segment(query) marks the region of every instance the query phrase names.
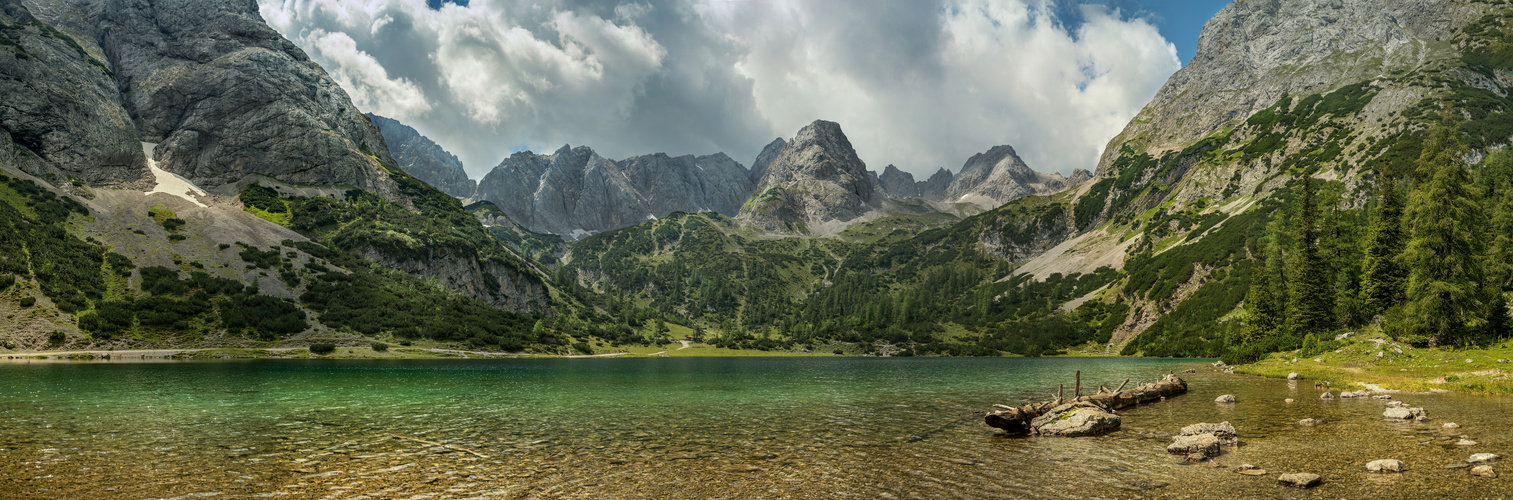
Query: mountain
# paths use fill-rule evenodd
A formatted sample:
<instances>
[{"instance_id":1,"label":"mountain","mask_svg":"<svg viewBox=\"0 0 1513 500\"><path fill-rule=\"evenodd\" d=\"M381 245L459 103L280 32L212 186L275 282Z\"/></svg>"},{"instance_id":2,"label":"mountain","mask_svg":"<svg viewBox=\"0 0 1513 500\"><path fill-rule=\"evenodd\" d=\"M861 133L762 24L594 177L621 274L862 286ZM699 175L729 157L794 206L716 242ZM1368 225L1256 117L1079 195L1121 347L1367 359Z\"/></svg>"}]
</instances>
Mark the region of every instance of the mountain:
<instances>
[{"instance_id":1,"label":"mountain","mask_svg":"<svg viewBox=\"0 0 1513 500\"><path fill-rule=\"evenodd\" d=\"M181 175L200 186L213 189L259 174L305 185L347 184L376 193L392 201L402 201L396 186L379 163L393 162L380 134L352 104L346 93L305 53L263 22L254 2L155 2L147 0L113 0L92 3L98 10L95 28L126 105L145 142L156 143L155 155L164 169Z\"/></svg>"},{"instance_id":2,"label":"mountain","mask_svg":"<svg viewBox=\"0 0 1513 500\"><path fill-rule=\"evenodd\" d=\"M722 153L697 157L689 155L673 157L661 153L634 157L616 161L602 157L589 148L564 146L550 155L518 152L505 159L479 181L476 200L492 202L512 219L531 231L579 237L585 234L619 228L681 212L695 213L707 211L734 214L751 193L752 187L745 168Z\"/></svg>"},{"instance_id":3,"label":"mountain","mask_svg":"<svg viewBox=\"0 0 1513 500\"><path fill-rule=\"evenodd\" d=\"M748 176L753 185L759 184L769 166L782 150L786 144L785 140L781 138L776 138L762 149L751 165Z\"/></svg>"},{"instance_id":4,"label":"mountain","mask_svg":"<svg viewBox=\"0 0 1513 500\"><path fill-rule=\"evenodd\" d=\"M151 178L142 155L136 129L116 87L116 82L101 51L88 39L82 45L74 37L36 19L20 0L0 0L0 95L5 96L5 105L0 107L0 155L15 159L25 171L63 183L71 178L91 186L140 185Z\"/></svg>"},{"instance_id":5,"label":"mountain","mask_svg":"<svg viewBox=\"0 0 1513 500\"><path fill-rule=\"evenodd\" d=\"M872 181L864 163L860 160L838 124L820 119L801 129L794 138L786 143L765 171L753 197L741 210L739 217L748 225L766 231L815 234L829 234L843 229L848 222L881 207L885 196Z\"/></svg>"},{"instance_id":6,"label":"mountain","mask_svg":"<svg viewBox=\"0 0 1513 500\"><path fill-rule=\"evenodd\" d=\"M366 114L382 134L396 163L407 172L419 179L454 197L465 198L473 196L477 183L468 177L460 160L437 144L414 129L396 120L370 113Z\"/></svg>"},{"instance_id":7,"label":"mountain","mask_svg":"<svg viewBox=\"0 0 1513 500\"><path fill-rule=\"evenodd\" d=\"M920 197L920 188L917 184L912 174L900 170L891 163L877 179L879 187L889 196L898 198Z\"/></svg>"},{"instance_id":8,"label":"mountain","mask_svg":"<svg viewBox=\"0 0 1513 500\"><path fill-rule=\"evenodd\" d=\"M917 187L920 197L933 201L943 201L950 186L954 178L953 173L945 168L941 168L924 181L919 181Z\"/></svg>"},{"instance_id":9,"label":"mountain","mask_svg":"<svg viewBox=\"0 0 1513 500\"><path fill-rule=\"evenodd\" d=\"M1034 171L1021 160L1011 146L1002 145L974 155L968 159L959 173L955 175L945 193L945 199L953 202L972 203L986 209L995 208L1015 199L1027 196L1054 193L1075 185L1091 177L1089 172L1078 169L1069 180L1057 173L1045 174Z\"/></svg>"},{"instance_id":10,"label":"mountain","mask_svg":"<svg viewBox=\"0 0 1513 500\"><path fill-rule=\"evenodd\" d=\"M37 348L194 345L251 346L267 341L332 338L359 343L378 337L467 343L499 349L550 349L567 344L533 327L539 317L579 303L550 285L548 273L496 237L455 199L406 173L393 160L384 138L324 70L262 21L255 2L184 2L124 0L37 3L0 0L0 84L7 98L0 115L0 249L0 284L8 311L18 303L37 312L0 318L4 345Z\"/></svg>"}]
</instances>

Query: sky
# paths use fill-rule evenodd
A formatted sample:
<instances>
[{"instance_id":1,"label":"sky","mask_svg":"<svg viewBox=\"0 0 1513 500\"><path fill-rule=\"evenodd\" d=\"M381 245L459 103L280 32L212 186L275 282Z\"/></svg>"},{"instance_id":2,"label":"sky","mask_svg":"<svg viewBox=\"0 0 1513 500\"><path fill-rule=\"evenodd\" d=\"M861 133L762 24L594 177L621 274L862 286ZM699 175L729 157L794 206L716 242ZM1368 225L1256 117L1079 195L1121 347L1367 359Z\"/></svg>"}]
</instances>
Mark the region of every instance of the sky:
<instances>
[{"instance_id":1,"label":"sky","mask_svg":"<svg viewBox=\"0 0 1513 500\"><path fill-rule=\"evenodd\" d=\"M514 151L550 152L565 144L589 146L610 159L661 152L672 155L725 153L746 166L775 137L789 138L816 118L838 122L869 169L879 171L891 163L921 179L942 167L957 171L969 156L1002 144L1012 145L1033 169L1068 174L1075 168L1094 170L1101 150L1193 53L1202 24L1228 2L1224 0L959 0L882 2L872 0L449 0L258 0L263 18L321 64L363 110L403 121L458 156L477 179Z\"/></svg>"}]
</instances>

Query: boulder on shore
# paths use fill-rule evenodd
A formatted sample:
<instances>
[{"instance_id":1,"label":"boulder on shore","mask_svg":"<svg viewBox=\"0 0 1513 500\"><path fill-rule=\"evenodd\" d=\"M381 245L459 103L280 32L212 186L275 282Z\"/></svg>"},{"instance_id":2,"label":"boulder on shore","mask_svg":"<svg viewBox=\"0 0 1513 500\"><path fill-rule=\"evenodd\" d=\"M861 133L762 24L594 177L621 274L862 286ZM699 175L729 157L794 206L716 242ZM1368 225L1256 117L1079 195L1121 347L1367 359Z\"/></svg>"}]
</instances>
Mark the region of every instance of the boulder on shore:
<instances>
[{"instance_id":1,"label":"boulder on shore","mask_svg":"<svg viewBox=\"0 0 1513 500\"><path fill-rule=\"evenodd\" d=\"M1292 473L1290 474L1283 474L1279 476L1279 483L1288 486L1300 488L1310 488L1316 486L1322 481L1320 475L1309 473Z\"/></svg>"},{"instance_id":2,"label":"boulder on shore","mask_svg":"<svg viewBox=\"0 0 1513 500\"><path fill-rule=\"evenodd\" d=\"M1076 402L1060 405L1033 419L1030 424L1032 435L1075 437L1100 435L1118 430L1121 425L1121 418L1092 403L1086 402Z\"/></svg>"},{"instance_id":3,"label":"boulder on shore","mask_svg":"<svg viewBox=\"0 0 1513 500\"><path fill-rule=\"evenodd\" d=\"M1402 472L1404 468L1402 461L1394 459L1383 459L1370 462L1365 465L1368 471L1377 473Z\"/></svg>"},{"instance_id":4,"label":"boulder on shore","mask_svg":"<svg viewBox=\"0 0 1513 500\"><path fill-rule=\"evenodd\" d=\"M1299 374L1295 372L1293 372L1288 374L1287 379L1290 380L1295 380L1299 379Z\"/></svg>"}]
</instances>

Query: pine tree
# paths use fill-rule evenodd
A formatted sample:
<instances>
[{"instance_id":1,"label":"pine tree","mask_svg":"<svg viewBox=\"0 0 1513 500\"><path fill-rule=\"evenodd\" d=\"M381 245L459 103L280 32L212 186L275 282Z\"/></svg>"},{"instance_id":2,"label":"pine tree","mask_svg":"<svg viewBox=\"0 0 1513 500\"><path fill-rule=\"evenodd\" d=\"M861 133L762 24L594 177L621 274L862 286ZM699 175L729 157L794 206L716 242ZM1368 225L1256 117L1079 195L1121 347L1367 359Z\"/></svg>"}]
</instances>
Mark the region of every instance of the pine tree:
<instances>
[{"instance_id":1,"label":"pine tree","mask_svg":"<svg viewBox=\"0 0 1513 500\"><path fill-rule=\"evenodd\" d=\"M1486 261L1489 284L1499 293L1513 289L1513 182L1505 180L1501 182L1500 197L1493 211L1490 247Z\"/></svg>"},{"instance_id":2,"label":"pine tree","mask_svg":"<svg viewBox=\"0 0 1513 500\"><path fill-rule=\"evenodd\" d=\"M1281 318L1281 314L1273 281L1275 273L1268 265L1275 259L1267 258L1262 260L1255 270L1246 300L1247 317L1243 334L1243 343L1250 344L1261 342L1274 336L1277 332Z\"/></svg>"},{"instance_id":3,"label":"pine tree","mask_svg":"<svg viewBox=\"0 0 1513 500\"><path fill-rule=\"evenodd\" d=\"M1364 273L1361 293L1366 315L1375 317L1402 300L1406 281L1406 271L1398 261L1406 240L1402 227L1402 202L1396 191L1396 185L1391 176L1384 173L1379 185L1378 204L1375 211L1375 217L1371 224L1364 257Z\"/></svg>"},{"instance_id":4,"label":"pine tree","mask_svg":"<svg viewBox=\"0 0 1513 500\"><path fill-rule=\"evenodd\" d=\"M1476 188L1468 171L1461 163L1463 150L1450 128L1441 126L1431 131L1416 172L1418 183L1410 197L1406 212L1411 237L1404 252L1404 262L1408 269L1406 320L1409 333L1425 336L1438 343L1462 343L1470 325L1483 319L1484 274L1482 262L1488 225Z\"/></svg>"},{"instance_id":5,"label":"pine tree","mask_svg":"<svg viewBox=\"0 0 1513 500\"><path fill-rule=\"evenodd\" d=\"M1302 182L1298 208L1294 214L1293 227L1295 244L1289 280L1287 310L1287 327L1293 339L1300 339L1307 334L1329 330L1333 325L1333 295L1330 285L1332 281L1318 249L1319 231L1319 217L1315 190L1312 178L1304 178Z\"/></svg>"}]
</instances>

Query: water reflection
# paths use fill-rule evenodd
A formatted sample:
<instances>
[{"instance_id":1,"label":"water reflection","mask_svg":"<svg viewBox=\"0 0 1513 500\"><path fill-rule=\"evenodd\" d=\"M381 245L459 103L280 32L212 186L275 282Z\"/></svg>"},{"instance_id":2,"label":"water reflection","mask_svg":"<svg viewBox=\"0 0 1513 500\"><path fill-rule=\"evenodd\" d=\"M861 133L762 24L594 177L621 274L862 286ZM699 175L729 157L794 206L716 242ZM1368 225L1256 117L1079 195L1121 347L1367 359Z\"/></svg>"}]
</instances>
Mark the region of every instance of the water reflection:
<instances>
[{"instance_id":1,"label":"water reflection","mask_svg":"<svg viewBox=\"0 0 1513 500\"><path fill-rule=\"evenodd\" d=\"M133 365L0 366L0 471L10 496L49 498L112 495L167 498L195 494L352 498L508 496L530 498L843 498L1115 498L1149 496L1413 497L1453 491L1475 497L1506 496L1504 480L1473 477L1465 470L1443 468L1476 452L1508 450L1510 399L1449 395L1400 397L1428 410L1433 422L1395 423L1381 419L1384 402L1371 399L1320 400L1312 385L1201 372L1187 376L1192 394L1125 411L1125 430L1104 437L1068 439L1011 437L986 427L974 410L1041 399L1081 369L1086 386L1115 385L1122 379L1149 380L1200 364L1177 360L1005 359L669 359L607 360L295 361ZM1163 451L1172 432L1194 422L1229 420L1239 431L1242 447L1210 463L1184 466ZM1307 492L1277 487L1275 474L1296 471L1321 474L1326 486ZM1365 473L1364 462L1380 458L1403 459L1409 471L1387 476ZM1244 462L1269 470L1269 475L1253 477L1230 472ZM1227 392L1240 398L1235 405L1215 405L1212 399ZM1471 448L1454 445L1462 434L1479 442ZM1295 424L1306 417L1323 421L1313 427Z\"/></svg>"}]
</instances>

